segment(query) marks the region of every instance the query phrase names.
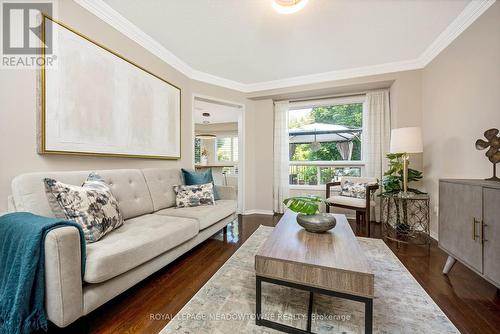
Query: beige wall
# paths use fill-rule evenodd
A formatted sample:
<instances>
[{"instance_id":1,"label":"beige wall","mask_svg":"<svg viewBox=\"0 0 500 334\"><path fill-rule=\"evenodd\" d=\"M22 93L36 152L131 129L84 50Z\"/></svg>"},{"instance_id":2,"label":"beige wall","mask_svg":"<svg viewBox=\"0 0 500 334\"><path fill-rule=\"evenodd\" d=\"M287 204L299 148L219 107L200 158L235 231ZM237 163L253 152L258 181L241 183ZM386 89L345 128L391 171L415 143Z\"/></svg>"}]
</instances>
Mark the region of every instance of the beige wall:
<instances>
[{"instance_id":1,"label":"beige wall","mask_svg":"<svg viewBox=\"0 0 500 334\"><path fill-rule=\"evenodd\" d=\"M191 167L193 159L193 133L191 105L194 93L242 103L247 102L244 94L238 92L191 80L168 65L72 1L58 1L58 19L80 32L103 44L127 58L180 87L182 91L182 136L181 159L172 161L143 159L97 157L58 156L37 155L36 150L36 112L37 108L36 91L36 72L32 70L0 70L0 150L2 158L0 164L0 212L6 210L6 199L10 192L10 184L13 177L22 173L39 171L60 170L78 170L157 167Z\"/></svg>"},{"instance_id":2,"label":"beige wall","mask_svg":"<svg viewBox=\"0 0 500 334\"><path fill-rule=\"evenodd\" d=\"M474 144L477 138L481 138L485 130L491 128L500 128L500 3L497 2L425 68L422 77L422 95L425 187L432 197L432 232L437 235L438 178L483 178L492 176L492 166L485 156L483 151L476 151Z\"/></svg>"},{"instance_id":3,"label":"beige wall","mask_svg":"<svg viewBox=\"0 0 500 334\"><path fill-rule=\"evenodd\" d=\"M267 212L272 212L273 206L273 126L273 101L267 98L266 100L254 101L249 102L251 109L248 115L250 119L248 128L250 129L247 134L247 149L249 153L246 157L251 166L247 170L247 185L252 187L251 192L247 190L247 196L249 207L246 209Z\"/></svg>"},{"instance_id":4,"label":"beige wall","mask_svg":"<svg viewBox=\"0 0 500 334\"><path fill-rule=\"evenodd\" d=\"M238 123L236 122L230 122L226 123L222 123L202 124L195 124L195 132L196 134L205 133L228 133L237 134L238 130Z\"/></svg>"}]
</instances>

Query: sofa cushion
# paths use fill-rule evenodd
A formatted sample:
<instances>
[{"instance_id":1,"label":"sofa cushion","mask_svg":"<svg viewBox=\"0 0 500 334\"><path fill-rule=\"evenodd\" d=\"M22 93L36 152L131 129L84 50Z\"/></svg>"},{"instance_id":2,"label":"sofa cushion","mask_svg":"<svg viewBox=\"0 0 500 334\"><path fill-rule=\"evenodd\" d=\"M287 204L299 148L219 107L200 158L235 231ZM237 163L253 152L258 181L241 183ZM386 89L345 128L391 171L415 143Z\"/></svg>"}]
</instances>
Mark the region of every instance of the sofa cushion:
<instances>
[{"instance_id":1,"label":"sofa cushion","mask_svg":"<svg viewBox=\"0 0 500 334\"><path fill-rule=\"evenodd\" d=\"M119 210L118 204L109 187L101 177L95 173L91 173L82 186L68 185L49 178L44 179L48 199L54 213L57 218L64 218L75 221L82 227L87 243L96 242L105 235L123 224L123 217Z\"/></svg>"},{"instance_id":2,"label":"sofa cushion","mask_svg":"<svg viewBox=\"0 0 500 334\"><path fill-rule=\"evenodd\" d=\"M183 184L181 171L178 169L154 168L142 169L146 181L149 188L153 204L154 210L155 211L174 206L176 201L176 195L173 188L176 185Z\"/></svg>"},{"instance_id":3,"label":"sofa cushion","mask_svg":"<svg viewBox=\"0 0 500 334\"><path fill-rule=\"evenodd\" d=\"M354 207L365 208L366 206L366 199L362 199L358 198L336 195L337 196L332 196L326 199L326 201L333 204L349 206ZM370 206L376 206L375 201L370 201Z\"/></svg>"},{"instance_id":4,"label":"sofa cushion","mask_svg":"<svg viewBox=\"0 0 500 334\"><path fill-rule=\"evenodd\" d=\"M126 220L122 227L110 233L97 242L87 245L87 256L84 280L89 283L99 283L119 275L171 249L196 236L199 230L198 220L180 217L171 217L163 215L149 214Z\"/></svg>"},{"instance_id":5,"label":"sofa cushion","mask_svg":"<svg viewBox=\"0 0 500 334\"><path fill-rule=\"evenodd\" d=\"M155 212L155 214L160 215L171 216L186 217L196 219L199 223L199 229L202 230L214 224L220 220L225 218L236 212L237 202L234 200L220 200L215 202L215 205L194 207L178 208L172 207Z\"/></svg>"},{"instance_id":6,"label":"sofa cushion","mask_svg":"<svg viewBox=\"0 0 500 334\"><path fill-rule=\"evenodd\" d=\"M12 184L12 191L16 208L19 211L26 211L43 216L54 217L46 196L43 178L52 178L64 183L78 185L82 185L91 171L71 171L69 172L43 172L23 174L13 179ZM125 219L153 212L153 205L147 184L141 171L137 169L118 169L114 170L95 170L102 177L109 186L119 205L120 211Z\"/></svg>"}]
</instances>

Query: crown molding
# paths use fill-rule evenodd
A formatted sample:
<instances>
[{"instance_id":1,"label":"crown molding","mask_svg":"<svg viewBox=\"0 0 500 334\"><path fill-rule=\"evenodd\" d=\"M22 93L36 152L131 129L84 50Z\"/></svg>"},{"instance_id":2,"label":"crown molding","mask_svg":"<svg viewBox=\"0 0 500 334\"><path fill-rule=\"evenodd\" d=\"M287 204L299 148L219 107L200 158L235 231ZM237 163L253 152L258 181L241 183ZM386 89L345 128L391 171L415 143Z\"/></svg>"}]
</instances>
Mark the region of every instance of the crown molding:
<instances>
[{"instance_id":1,"label":"crown molding","mask_svg":"<svg viewBox=\"0 0 500 334\"><path fill-rule=\"evenodd\" d=\"M304 85L355 78L360 77L411 70L417 69L420 65L418 60L411 60L409 61L403 61L349 69L326 72L316 74L293 77L277 80L244 85L248 92L246 93L275 89L285 88Z\"/></svg>"},{"instance_id":2,"label":"crown molding","mask_svg":"<svg viewBox=\"0 0 500 334\"><path fill-rule=\"evenodd\" d=\"M242 92L247 93L249 92L247 87L248 85L238 82L220 77L204 72L193 70L191 73L190 79L227 88L238 91Z\"/></svg>"},{"instance_id":3,"label":"crown molding","mask_svg":"<svg viewBox=\"0 0 500 334\"><path fill-rule=\"evenodd\" d=\"M132 40L189 78L198 81L246 93L252 93L260 91L326 82L403 71L422 69L450 44L493 4L497 0L472 0L464 9L451 23L418 58L411 60L326 72L316 74L292 77L277 80L248 84L231 80L194 69L116 11L102 0L73 0L78 4Z\"/></svg>"},{"instance_id":4,"label":"crown molding","mask_svg":"<svg viewBox=\"0 0 500 334\"><path fill-rule=\"evenodd\" d=\"M494 4L496 0L472 0L465 8L421 55L418 59L422 68L426 66L441 52L448 46L463 32L478 18L489 8Z\"/></svg>"}]
</instances>

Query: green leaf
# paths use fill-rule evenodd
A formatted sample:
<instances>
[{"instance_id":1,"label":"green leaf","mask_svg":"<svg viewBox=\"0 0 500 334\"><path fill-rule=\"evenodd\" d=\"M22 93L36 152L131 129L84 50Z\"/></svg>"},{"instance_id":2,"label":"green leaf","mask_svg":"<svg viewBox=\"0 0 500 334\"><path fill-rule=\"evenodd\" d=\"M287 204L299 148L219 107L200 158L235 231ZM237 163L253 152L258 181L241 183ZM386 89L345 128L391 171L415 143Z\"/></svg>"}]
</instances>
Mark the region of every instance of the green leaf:
<instances>
[{"instance_id":1,"label":"green leaf","mask_svg":"<svg viewBox=\"0 0 500 334\"><path fill-rule=\"evenodd\" d=\"M291 210L298 213L302 213L307 215L311 215L316 214L319 210L319 204L323 201L320 197L316 196L296 196L298 197L287 198L282 202Z\"/></svg>"}]
</instances>

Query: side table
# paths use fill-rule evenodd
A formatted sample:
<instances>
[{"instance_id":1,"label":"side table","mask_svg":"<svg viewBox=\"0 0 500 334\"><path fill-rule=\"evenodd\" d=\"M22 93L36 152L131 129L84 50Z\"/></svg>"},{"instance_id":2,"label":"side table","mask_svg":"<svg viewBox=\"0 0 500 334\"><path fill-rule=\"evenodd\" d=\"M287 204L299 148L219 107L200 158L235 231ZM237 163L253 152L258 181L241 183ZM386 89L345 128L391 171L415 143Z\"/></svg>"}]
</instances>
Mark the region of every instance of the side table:
<instances>
[{"instance_id":1,"label":"side table","mask_svg":"<svg viewBox=\"0 0 500 334\"><path fill-rule=\"evenodd\" d=\"M413 244L430 246L429 225L430 227L429 217L430 199L427 194L413 194L407 197L401 197L399 194L381 195L382 219L382 230L384 239L394 241L398 243L398 247L402 244Z\"/></svg>"}]
</instances>

